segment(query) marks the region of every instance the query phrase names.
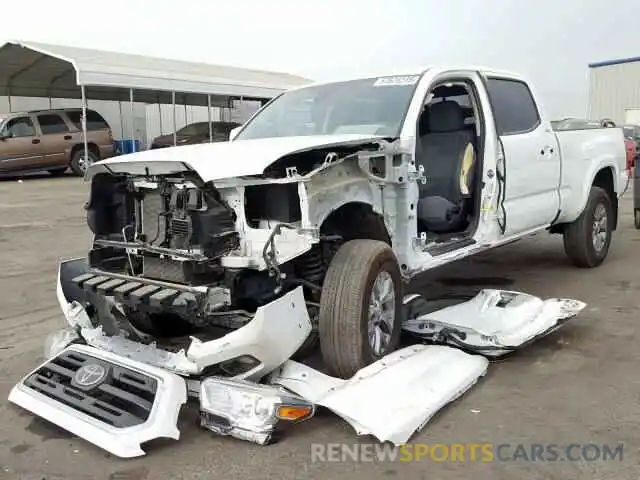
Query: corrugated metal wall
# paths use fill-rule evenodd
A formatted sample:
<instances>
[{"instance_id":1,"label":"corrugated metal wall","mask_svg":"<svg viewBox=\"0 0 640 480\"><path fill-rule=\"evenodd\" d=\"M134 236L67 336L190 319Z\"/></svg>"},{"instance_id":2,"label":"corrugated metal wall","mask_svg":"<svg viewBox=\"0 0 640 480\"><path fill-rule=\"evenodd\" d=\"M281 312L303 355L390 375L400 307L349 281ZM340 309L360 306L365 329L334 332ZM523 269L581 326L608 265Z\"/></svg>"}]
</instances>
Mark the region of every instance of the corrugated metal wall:
<instances>
[{"instance_id":1,"label":"corrugated metal wall","mask_svg":"<svg viewBox=\"0 0 640 480\"><path fill-rule=\"evenodd\" d=\"M625 109L640 108L640 62L621 64L590 68L589 73L589 117L594 119L609 118L618 123L626 123Z\"/></svg>"},{"instance_id":2,"label":"corrugated metal wall","mask_svg":"<svg viewBox=\"0 0 640 480\"><path fill-rule=\"evenodd\" d=\"M129 102L118 102L89 100L87 105L101 114L110 125L115 139L132 139L132 127L134 131L134 137L145 146L157 135L173 133L173 110L171 105L151 105L139 103L134 103L133 114ZM57 99L17 97L11 97L11 111L25 111L39 109L76 107L81 107L81 100L67 99ZM232 109L222 109L212 106L211 113L212 120L230 120L242 123L247 120L249 116L259 108L259 102L242 101L235 101ZM207 108L181 105L175 105L177 129L196 121L206 121L208 117ZM10 112L8 97L0 97L0 113Z\"/></svg>"}]
</instances>

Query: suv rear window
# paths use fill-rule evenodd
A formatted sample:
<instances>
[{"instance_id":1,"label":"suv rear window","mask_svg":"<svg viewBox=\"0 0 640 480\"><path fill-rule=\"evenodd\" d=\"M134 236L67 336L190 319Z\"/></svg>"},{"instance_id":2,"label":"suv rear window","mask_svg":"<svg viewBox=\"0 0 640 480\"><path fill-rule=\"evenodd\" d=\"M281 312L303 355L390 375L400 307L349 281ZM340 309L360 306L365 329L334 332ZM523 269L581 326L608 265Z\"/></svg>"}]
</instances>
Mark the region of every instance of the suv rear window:
<instances>
[{"instance_id":1,"label":"suv rear window","mask_svg":"<svg viewBox=\"0 0 640 480\"><path fill-rule=\"evenodd\" d=\"M55 114L46 114L42 115L38 115L38 122L40 125L43 134L51 134L68 132L69 130L67 125L64 121L59 115Z\"/></svg>"},{"instance_id":2,"label":"suv rear window","mask_svg":"<svg viewBox=\"0 0 640 480\"><path fill-rule=\"evenodd\" d=\"M110 127L101 115L95 111L91 110L87 110L87 131L92 131L105 129L109 129ZM78 110L79 111L71 111L66 113L71 122L80 130L82 130L82 123L81 121L82 111Z\"/></svg>"}]
</instances>

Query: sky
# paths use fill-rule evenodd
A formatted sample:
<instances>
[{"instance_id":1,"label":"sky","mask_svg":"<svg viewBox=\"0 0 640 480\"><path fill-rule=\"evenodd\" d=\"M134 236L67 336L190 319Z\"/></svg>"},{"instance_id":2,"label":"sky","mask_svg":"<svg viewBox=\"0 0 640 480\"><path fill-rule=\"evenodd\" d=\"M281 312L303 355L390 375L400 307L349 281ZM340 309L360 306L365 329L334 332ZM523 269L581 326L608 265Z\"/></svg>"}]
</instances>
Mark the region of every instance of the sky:
<instances>
[{"instance_id":1,"label":"sky","mask_svg":"<svg viewBox=\"0 0 640 480\"><path fill-rule=\"evenodd\" d=\"M208 0L109 0L66 0L62 2L31 0L4 4L0 27L0 40L28 40L186 60L294 73L319 81L363 75L392 73L396 70L432 65L467 64L517 71L531 79L548 113L555 118L585 114L588 89L588 62L640 56L640 1L606 2L599 0L300 0Z\"/></svg>"}]
</instances>

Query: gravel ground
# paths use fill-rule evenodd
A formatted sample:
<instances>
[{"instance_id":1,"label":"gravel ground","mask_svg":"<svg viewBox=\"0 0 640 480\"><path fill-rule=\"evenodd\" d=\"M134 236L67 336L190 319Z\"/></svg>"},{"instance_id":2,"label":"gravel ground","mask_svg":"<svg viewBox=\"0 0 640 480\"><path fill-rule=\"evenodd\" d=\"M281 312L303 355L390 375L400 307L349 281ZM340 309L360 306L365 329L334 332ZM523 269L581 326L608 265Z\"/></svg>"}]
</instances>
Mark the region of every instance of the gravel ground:
<instances>
[{"instance_id":1,"label":"gravel ground","mask_svg":"<svg viewBox=\"0 0 640 480\"><path fill-rule=\"evenodd\" d=\"M633 227L630 193L623 200L621 223L606 264L594 270L580 270L570 266L564 256L560 237L542 235L448 266L419 279L413 289L431 293L461 285L466 289L493 286L524 291L544 297L557 296L581 299L589 304L585 311L564 328L524 350L490 366L488 375L470 392L437 415L412 442L420 443L569 444L625 444L622 461L497 461L437 462L432 459L410 462L311 462L312 443L371 443L371 439L357 439L350 427L338 418L325 412L291 430L282 442L265 448L226 438L217 438L195 427L196 415L189 411L181 421L182 440L155 444L144 458L122 461L8 404L0 402L0 479L105 479L118 480L266 478L281 479L325 478L330 479L417 478L446 480L475 478L500 479L637 479L640 472L638 457L640 410L638 406L640 351L637 347L638 300L640 273L636 269L640 235ZM82 209L88 187L75 178L36 177L0 180L0 260L4 270L0 278L0 397L6 398L11 387L41 360L43 337L64 324L54 293L58 257L83 256L90 240ZM393 415L381 403L382 415Z\"/></svg>"}]
</instances>

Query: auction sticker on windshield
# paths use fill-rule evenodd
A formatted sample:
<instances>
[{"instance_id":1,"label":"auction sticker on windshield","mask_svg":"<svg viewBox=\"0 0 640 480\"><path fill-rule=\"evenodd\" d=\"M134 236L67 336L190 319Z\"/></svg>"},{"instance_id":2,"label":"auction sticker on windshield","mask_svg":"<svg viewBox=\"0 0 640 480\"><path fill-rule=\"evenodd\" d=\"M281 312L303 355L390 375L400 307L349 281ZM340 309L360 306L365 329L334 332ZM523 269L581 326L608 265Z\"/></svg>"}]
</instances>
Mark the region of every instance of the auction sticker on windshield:
<instances>
[{"instance_id":1,"label":"auction sticker on windshield","mask_svg":"<svg viewBox=\"0 0 640 480\"><path fill-rule=\"evenodd\" d=\"M407 76L399 76L381 77L376 80L374 84L375 87L386 86L400 86L413 85L419 80L420 76L418 75L411 75Z\"/></svg>"}]
</instances>

